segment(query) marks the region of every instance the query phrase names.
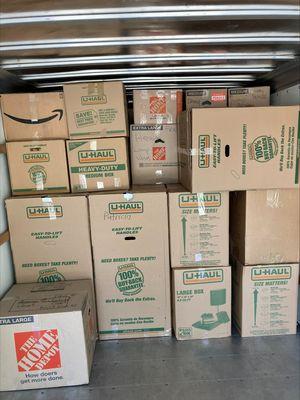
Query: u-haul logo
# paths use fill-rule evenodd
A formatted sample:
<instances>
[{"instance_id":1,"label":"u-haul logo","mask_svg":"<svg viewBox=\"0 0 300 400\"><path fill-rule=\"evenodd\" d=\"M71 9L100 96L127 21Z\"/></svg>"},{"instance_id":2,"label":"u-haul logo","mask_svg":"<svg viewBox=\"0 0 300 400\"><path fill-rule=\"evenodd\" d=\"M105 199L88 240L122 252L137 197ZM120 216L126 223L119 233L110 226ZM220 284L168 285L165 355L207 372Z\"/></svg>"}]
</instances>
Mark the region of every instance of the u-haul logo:
<instances>
[{"instance_id":1,"label":"u-haul logo","mask_svg":"<svg viewBox=\"0 0 300 400\"><path fill-rule=\"evenodd\" d=\"M210 152L209 154L210 148L210 136L208 135L199 135L198 141L199 153L198 160L198 164L199 168L208 168L210 165Z\"/></svg>"},{"instance_id":2,"label":"u-haul logo","mask_svg":"<svg viewBox=\"0 0 300 400\"><path fill-rule=\"evenodd\" d=\"M107 102L107 96L104 94L102 94L100 95L82 96L81 99L81 104L84 105L104 104L108 103Z\"/></svg>"},{"instance_id":3,"label":"u-haul logo","mask_svg":"<svg viewBox=\"0 0 300 400\"><path fill-rule=\"evenodd\" d=\"M50 329L48 330L21 332L14 333L14 337L17 363L19 372L33 371L62 368L61 367L60 351L59 346L58 333L57 329Z\"/></svg>"},{"instance_id":4,"label":"u-haul logo","mask_svg":"<svg viewBox=\"0 0 300 400\"><path fill-rule=\"evenodd\" d=\"M194 208L205 207L207 208L212 207L220 207L221 205L221 193L215 193L183 194L179 195L179 207L182 208Z\"/></svg>"},{"instance_id":5,"label":"u-haul logo","mask_svg":"<svg viewBox=\"0 0 300 400\"><path fill-rule=\"evenodd\" d=\"M112 214L130 214L143 213L143 202L139 201L137 202L117 202L109 203L109 213Z\"/></svg>"},{"instance_id":6,"label":"u-haul logo","mask_svg":"<svg viewBox=\"0 0 300 400\"><path fill-rule=\"evenodd\" d=\"M58 205L53 205L55 206L38 206L34 207L34 206L26 208L27 217L30 219L43 218L50 218L52 217L59 218L63 216L63 211L62 206Z\"/></svg>"},{"instance_id":7,"label":"u-haul logo","mask_svg":"<svg viewBox=\"0 0 300 400\"><path fill-rule=\"evenodd\" d=\"M269 280L283 280L290 279L291 277L292 271L290 266L285 266L283 267L279 266L274 266L270 267L255 267L251 269L251 277L252 281Z\"/></svg>"},{"instance_id":8,"label":"u-haul logo","mask_svg":"<svg viewBox=\"0 0 300 400\"><path fill-rule=\"evenodd\" d=\"M78 153L78 157L79 163L96 163L109 162L116 161L116 153L115 149L98 149L100 150L83 151L79 151Z\"/></svg>"},{"instance_id":9,"label":"u-haul logo","mask_svg":"<svg viewBox=\"0 0 300 400\"><path fill-rule=\"evenodd\" d=\"M198 270L186 271L183 274L183 283L186 285L197 284L212 283L223 282L223 270L221 269L196 269Z\"/></svg>"},{"instance_id":10,"label":"u-haul logo","mask_svg":"<svg viewBox=\"0 0 300 400\"><path fill-rule=\"evenodd\" d=\"M27 153L23 154L23 162L26 163L33 163L40 162L38 163L44 162L48 162L50 161L50 157L49 153Z\"/></svg>"}]
</instances>

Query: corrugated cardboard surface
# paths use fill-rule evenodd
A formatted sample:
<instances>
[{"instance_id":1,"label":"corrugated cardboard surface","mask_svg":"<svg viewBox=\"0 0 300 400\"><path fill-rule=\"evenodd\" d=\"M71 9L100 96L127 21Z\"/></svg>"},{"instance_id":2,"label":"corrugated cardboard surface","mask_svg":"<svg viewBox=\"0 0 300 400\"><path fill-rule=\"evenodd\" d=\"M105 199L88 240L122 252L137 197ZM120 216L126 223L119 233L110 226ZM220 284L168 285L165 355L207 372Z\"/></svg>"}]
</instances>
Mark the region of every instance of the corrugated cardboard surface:
<instances>
[{"instance_id":1,"label":"corrugated cardboard surface","mask_svg":"<svg viewBox=\"0 0 300 400\"><path fill-rule=\"evenodd\" d=\"M62 92L50 92L48 93L29 93L3 94L0 96L4 131L7 141L37 140L54 139L68 139L68 133L67 125L65 113L64 97Z\"/></svg>"},{"instance_id":2,"label":"corrugated cardboard surface","mask_svg":"<svg viewBox=\"0 0 300 400\"><path fill-rule=\"evenodd\" d=\"M68 84L64 85L64 91L68 125L70 137L74 139L79 138L127 136L128 132L127 121L127 114L124 88L122 82L86 82L88 83Z\"/></svg>"},{"instance_id":3,"label":"corrugated cardboard surface","mask_svg":"<svg viewBox=\"0 0 300 400\"><path fill-rule=\"evenodd\" d=\"M270 86L261 86L263 87L237 88L228 89L228 103L229 107L253 107L270 106Z\"/></svg>"},{"instance_id":4,"label":"corrugated cardboard surface","mask_svg":"<svg viewBox=\"0 0 300 400\"><path fill-rule=\"evenodd\" d=\"M69 180L67 166L65 143L63 140L50 140L48 141L16 142L7 143L7 153L12 193L15 195L53 193L65 193L69 192Z\"/></svg>"},{"instance_id":5,"label":"corrugated cardboard surface","mask_svg":"<svg viewBox=\"0 0 300 400\"><path fill-rule=\"evenodd\" d=\"M243 264L247 265L295 262L300 262L299 249L300 238L299 233L299 190L295 189L278 190L269 190L238 192L232 193L230 198L231 206L231 221L230 226L231 234L232 252Z\"/></svg>"},{"instance_id":6,"label":"corrugated cardboard surface","mask_svg":"<svg viewBox=\"0 0 300 400\"><path fill-rule=\"evenodd\" d=\"M17 283L32 282L52 282L61 280L82 279L93 279L93 274L87 200L84 196L66 196L62 197L52 197L18 198L6 200L6 205L9 225L11 244L14 262L16 279Z\"/></svg>"},{"instance_id":7,"label":"corrugated cardboard surface","mask_svg":"<svg viewBox=\"0 0 300 400\"><path fill-rule=\"evenodd\" d=\"M244 266L235 260L233 272L233 317L242 337L253 336L281 335L288 334L295 334L297 325L297 302L298 290L299 264L274 264L250 266Z\"/></svg>"},{"instance_id":8,"label":"corrugated cardboard surface","mask_svg":"<svg viewBox=\"0 0 300 400\"><path fill-rule=\"evenodd\" d=\"M178 164L177 141L177 128L175 124L168 125L131 125L130 137L131 149L131 158L132 178L133 184L178 183Z\"/></svg>"},{"instance_id":9,"label":"corrugated cardboard surface","mask_svg":"<svg viewBox=\"0 0 300 400\"><path fill-rule=\"evenodd\" d=\"M128 189L129 185L128 157L127 152L127 144L125 138L106 138L108 139L74 140L67 142L67 148L71 187L72 192L111 190L116 189Z\"/></svg>"},{"instance_id":10,"label":"corrugated cardboard surface","mask_svg":"<svg viewBox=\"0 0 300 400\"><path fill-rule=\"evenodd\" d=\"M0 368L0 384L1 390L18 390L78 385L88 383L93 357L96 339L96 317L92 281L82 280L80 281L60 282L53 284L22 284L14 285L0 302L0 333L1 341L0 364L6 368Z\"/></svg>"},{"instance_id":11,"label":"corrugated cardboard surface","mask_svg":"<svg viewBox=\"0 0 300 400\"><path fill-rule=\"evenodd\" d=\"M201 90L186 90L186 109L199 108L207 107L216 108L223 107L227 107L227 89L205 89Z\"/></svg>"},{"instance_id":12,"label":"corrugated cardboard surface","mask_svg":"<svg viewBox=\"0 0 300 400\"><path fill-rule=\"evenodd\" d=\"M179 149L179 153L186 154L186 163L180 163L180 168L187 170L181 173L182 184L188 188L191 192L208 191L292 188L299 188L299 158L297 154L299 107L295 106L283 107L232 108L206 109L193 109L190 116L185 117L192 127L187 129L180 129L179 135L184 137L178 141L187 146ZM187 181L185 176L190 176Z\"/></svg>"},{"instance_id":13,"label":"corrugated cardboard surface","mask_svg":"<svg viewBox=\"0 0 300 400\"><path fill-rule=\"evenodd\" d=\"M171 256L171 267L204 266L227 266L229 263L229 192L219 192L189 193L180 185L168 185L169 217L170 230L169 228Z\"/></svg>"},{"instance_id":14,"label":"corrugated cardboard surface","mask_svg":"<svg viewBox=\"0 0 300 400\"><path fill-rule=\"evenodd\" d=\"M173 323L175 335L178 340L199 339L226 337L231 335L231 267L215 267L199 268L177 269L173 269L173 295L174 319Z\"/></svg>"},{"instance_id":15,"label":"corrugated cardboard surface","mask_svg":"<svg viewBox=\"0 0 300 400\"><path fill-rule=\"evenodd\" d=\"M95 282L98 312L98 324L100 339L117 339L171 335L170 320L170 278L167 211L167 194L151 186L140 192L93 195L89 196L92 240L95 271Z\"/></svg>"},{"instance_id":16,"label":"corrugated cardboard surface","mask_svg":"<svg viewBox=\"0 0 300 400\"><path fill-rule=\"evenodd\" d=\"M133 100L134 120L134 124L176 124L177 116L182 110L182 90L133 90Z\"/></svg>"}]
</instances>

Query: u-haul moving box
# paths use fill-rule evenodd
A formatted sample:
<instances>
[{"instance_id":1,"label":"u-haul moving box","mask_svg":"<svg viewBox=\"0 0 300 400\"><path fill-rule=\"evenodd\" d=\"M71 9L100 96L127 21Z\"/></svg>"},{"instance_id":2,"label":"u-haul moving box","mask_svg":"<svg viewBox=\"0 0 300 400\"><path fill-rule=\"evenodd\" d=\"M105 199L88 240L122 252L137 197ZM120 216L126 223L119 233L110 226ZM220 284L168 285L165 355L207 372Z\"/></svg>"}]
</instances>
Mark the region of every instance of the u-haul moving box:
<instances>
[{"instance_id":1,"label":"u-haul moving box","mask_svg":"<svg viewBox=\"0 0 300 400\"><path fill-rule=\"evenodd\" d=\"M233 272L233 318L242 337L253 336L261 336L291 334L295 334L297 327L297 302L298 290L299 264L276 264L249 266L244 266L235 260Z\"/></svg>"},{"instance_id":2,"label":"u-haul moving box","mask_svg":"<svg viewBox=\"0 0 300 400\"><path fill-rule=\"evenodd\" d=\"M115 339L160 336L166 336L171 334L170 319L170 278L167 211L167 194L161 189L152 186L135 190L131 193L116 193L93 195L89 195L92 241L95 272L95 280L98 314L98 326L100 339Z\"/></svg>"},{"instance_id":3,"label":"u-haul moving box","mask_svg":"<svg viewBox=\"0 0 300 400\"><path fill-rule=\"evenodd\" d=\"M188 110L194 108L213 107L211 108L227 107L227 89L203 89L199 90L186 90L186 109Z\"/></svg>"},{"instance_id":4,"label":"u-haul moving box","mask_svg":"<svg viewBox=\"0 0 300 400\"><path fill-rule=\"evenodd\" d=\"M101 82L89 82L73 84L67 84L63 86L67 115L68 127L71 139L127 136L128 129L127 124L127 117L125 93L122 82Z\"/></svg>"},{"instance_id":5,"label":"u-haul moving box","mask_svg":"<svg viewBox=\"0 0 300 400\"><path fill-rule=\"evenodd\" d=\"M19 390L88 384L96 340L96 317L92 282L88 280L78 281L60 282L48 284L20 284L14 285L0 302L0 339L1 343L0 362L0 390Z\"/></svg>"},{"instance_id":6,"label":"u-haul moving box","mask_svg":"<svg viewBox=\"0 0 300 400\"><path fill-rule=\"evenodd\" d=\"M194 266L225 266L229 265L229 192L213 192L189 193L180 185L167 185L169 208L169 226L171 262L171 268Z\"/></svg>"},{"instance_id":7,"label":"u-haul moving box","mask_svg":"<svg viewBox=\"0 0 300 400\"><path fill-rule=\"evenodd\" d=\"M225 267L190 268L186 269L173 269L173 326L176 338L179 340L217 338L231 336L231 266Z\"/></svg>"},{"instance_id":8,"label":"u-haul moving box","mask_svg":"<svg viewBox=\"0 0 300 400\"><path fill-rule=\"evenodd\" d=\"M108 139L74 140L67 141L67 148L71 187L72 192L100 191L105 190L124 189L128 189L129 185L128 157L127 152L127 144L125 138L110 138Z\"/></svg>"},{"instance_id":9,"label":"u-haul moving box","mask_svg":"<svg viewBox=\"0 0 300 400\"><path fill-rule=\"evenodd\" d=\"M229 107L253 107L270 106L270 86L260 86L262 87L238 88L234 88L228 89L228 99Z\"/></svg>"},{"instance_id":10,"label":"u-haul moving box","mask_svg":"<svg viewBox=\"0 0 300 400\"><path fill-rule=\"evenodd\" d=\"M17 142L11 142L7 143L7 154L11 185L13 195L35 194L54 193L65 193L69 192L69 182L65 144L64 140L47 140L49 141Z\"/></svg>"},{"instance_id":11,"label":"u-haul moving box","mask_svg":"<svg viewBox=\"0 0 300 400\"><path fill-rule=\"evenodd\" d=\"M282 263L292 263L299 262L299 246L300 242L299 231L299 189L278 189L276 190L265 190L238 192L230 193L230 230L231 252L242 264L247 265Z\"/></svg>"},{"instance_id":12,"label":"u-haul moving box","mask_svg":"<svg viewBox=\"0 0 300 400\"><path fill-rule=\"evenodd\" d=\"M180 176L181 182L190 192L209 191L290 188L299 188L299 153L298 149L299 137L298 125L299 121L299 106L290 106L288 107L225 108L211 109L194 109L190 112L183 112L179 119L179 141L180 145L179 154Z\"/></svg>"},{"instance_id":13,"label":"u-haul moving box","mask_svg":"<svg viewBox=\"0 0 300 400\"><path fill-rule=\"evenodd\" d=\"M88 213L87 198L83 196L66 196L60 197L13 198L6 200L6 205L10 234L10 241L12 249L16 279L17 283L42 282L53 282L63 280L86 279L93 279L93 274Z\"/></svg>"}]
</instances>

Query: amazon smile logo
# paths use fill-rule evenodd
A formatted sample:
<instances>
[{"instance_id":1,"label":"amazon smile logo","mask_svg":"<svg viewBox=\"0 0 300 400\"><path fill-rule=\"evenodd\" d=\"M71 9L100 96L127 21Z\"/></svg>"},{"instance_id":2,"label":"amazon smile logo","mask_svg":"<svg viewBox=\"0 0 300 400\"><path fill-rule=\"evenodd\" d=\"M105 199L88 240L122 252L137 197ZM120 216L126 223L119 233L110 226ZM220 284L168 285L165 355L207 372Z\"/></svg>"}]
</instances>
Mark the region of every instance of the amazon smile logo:
<instances>
[{"instance_id":1,"label":"amazon smile logo","mask_svg":"<svg viewBox=\"0 0 300 400\"><path fill-rule=\"evenodd\" d=\"M38 119L25 119L4 113L4 115L13 120L20 123L26 124L30 124L34 125L41 124L48 122L58 117L58 120L61 120L63 116L63 110L61 109L56 109L51 112L54 114L47 117Z\"/></svg>"}]
</instances>

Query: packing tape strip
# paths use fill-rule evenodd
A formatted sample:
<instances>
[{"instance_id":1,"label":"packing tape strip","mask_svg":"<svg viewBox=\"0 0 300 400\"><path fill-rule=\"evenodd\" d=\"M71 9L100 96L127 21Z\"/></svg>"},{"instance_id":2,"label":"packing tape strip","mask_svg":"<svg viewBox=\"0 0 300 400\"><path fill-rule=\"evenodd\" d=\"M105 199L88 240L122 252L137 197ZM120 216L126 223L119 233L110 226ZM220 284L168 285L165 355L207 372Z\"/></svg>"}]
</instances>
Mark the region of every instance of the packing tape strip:
<instances>
[{"instance_id":1,"label":"packing tape strip","mask_svg":"<svg viewBox=\"0 0 300 400\"><path fill-rule=\"evenodd\" d=\"M197 202L198 206L197 207L199 216L207 214L206 213L205 201L204 192L199 192L195 195L197 195Z\"/></svg>"},{"instance_id":2,"label":"packing tape strip","mask_svg":"<svg viewBox=\"0 0 300 400\"><path fill-rule=\"evenodd\" d=\"M104 92L104 82L89 82L88 85L87 90L88 88L88 95L92 95L95 94L101 96L103 96Z\"/></svg>"},{"instance_id":3,"label":"packing tape strip","mask_svg":"<svg viewBox=\"0 0 300 400\"><path fill-rule=\"evenodd\" d=\"M267 190L266 201L267 208L268 207L275 208L279 208L283 205L282 204L280 200L280 195L278 190Z\"/></svg>"},{"instance_id":4,"label":"packing tape strip","mask_svg":"<svg viewBox=\"0 0 300 400\"><path fill-rule=\"evenodd\" d=\"M53 198L47 197L42 197L42 202L48 207L48 211L49 217L50 220L57 219L56 210L55 205L54 207L54 203L52 199Z\"/></svg>"}]
</instances>

